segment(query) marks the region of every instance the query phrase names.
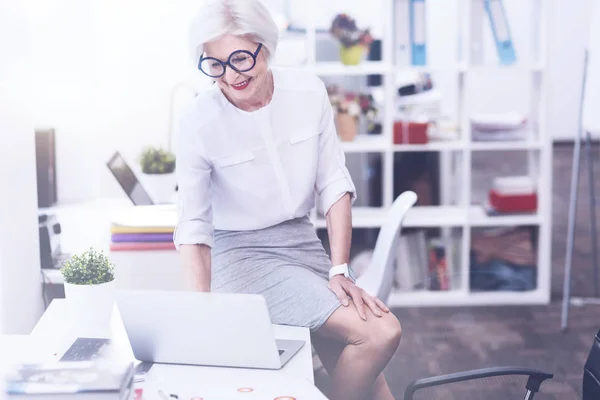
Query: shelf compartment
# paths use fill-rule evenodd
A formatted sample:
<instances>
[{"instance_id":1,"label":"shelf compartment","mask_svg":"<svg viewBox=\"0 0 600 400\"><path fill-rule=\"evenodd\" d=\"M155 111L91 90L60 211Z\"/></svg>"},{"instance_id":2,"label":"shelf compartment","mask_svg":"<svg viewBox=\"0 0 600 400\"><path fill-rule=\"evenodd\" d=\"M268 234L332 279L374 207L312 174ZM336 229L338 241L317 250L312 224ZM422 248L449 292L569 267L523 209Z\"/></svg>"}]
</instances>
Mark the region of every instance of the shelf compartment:
<instances>
[{"instance_id":1,"label":"shelf compartment","mask_svg":"<svg viewBox=\"0 0 600 400\"><path fill-rule=\"evenodd\" d=\"M537 140L523 140L521 141L474 141L470 143L470 146L473 151L503 151L534 150L538 150L542 148L542 143Z\"/></svg>"},{"instance_id":2,"label":"shelf compartment","mask_svg":"<svg viewBox=\"0 0 600 400\"><path fill-rule=\"evenodd\" d=\"M411 95L401 96L395 96L395 108L421 105L435 103L443 100L443 95L439 89L435 88L430 90Z\"/></svg>"},{"instance_id":3,"label":"shelf compartment","mask_svg":"<svg viewBox=\"0 0 600 400\"><path fill-rule=\"evenodd\" d=\"M528 226L503 228L496 226L487 228L477 228L472 230L471 237L469 260L469 272L470 294L495 292L510 293L523 293L535 291L539 286L539 258L537 252L539 236L539 228Z\"/></svg>"},{"instance_id":4,"label":"shelf compartment","mask_svg":"<svg viewBox=\"0 0 600 400\"><path fill-rule=\"evenodd\" d=\"M332 62L318 62L313 65L306 65L304 68L320 76L336 76L359 75L369 75L388 74L392 69L391 65L380 61L362 61L360 64L351 66L345 65L341 62L334 61Z\"/></svg>"},{"instance_id":5,"label":"shelf compartment","mask_svg":"<svg viewBox=\"0 0 600 400\"><path fill-rule=\"evenodd\" d=\"M462 142L458 141L440 141L436 142L430 142L426 144L396 144L392 145L393 151L398 152L421 152L444 151L454 151L461 150L464 146Z\"/></svg>"},{"instance_id":6,"label":"shelf compartment","mask_svg":"<svg viewBox=\"0 0 600 400\"><path fill-rule=\"evenodd\" d=\"M403 222L403 227L410 228L449 227L467 226L482 227L507 226L536 226L541 224L541 217L537 214L490 216L486 214L482 206L473 205L468 208L457 206L415 206L409 210ZM380 227L386 221L387 211L384 207L354 207L352 211L353 228L371 228ZM314 223L317 228L326 228L326 220L322 217L316 219Z\"/></svg>"},{"instance_id":7,"label":"shelf compartment","mask_svg":"<svg viewBox=\"0 0 600 400\"><path fill-rule=\"evenodd\" d=\"M352 224L353 228L380 228L384 221L386 214L386 210L381 207L353 207L352 212ZM313 222L316 228L326 228L326 220L323 216L318 216Z\"/></svg>"},{"instance_id":8,"label":"shelf compartment","mask_svg":"<svg viewBox=\"0 0 600 400\"><path fill-rule=\"evenodd\" d=\"M410 65L396 65L393 71L399 73L407 71L413 72L416 71L425 73L432 72L455 72L460 73L465 72L468 68L465 63L460 63L456 64L451 64L429 65L422 66Z\"/></svg>"},{"instance_id":9,"label":"shelf compartment","mask_svg":"<svg viewBox=\"0 0 600 400\"><path fill-rule=\"evenodd\" d=\"M466 209L458 206L415 206L409 210L403 222L403 227L411 228L416 227L444 227L463 226L466 222ZM387 214L387 210L382 207L354 207L352 210L353 228L381 227L386 220ZM315 227L322 228L326 227L326 221L323 217L315 219Z\"/></svg>"},{"instance_id":10,"label":"shelf compartment","mask_svg":"<svg viewBox=\"0 0 600 400\"><path fill-rule=\"evenodd\" d=\"M437 229L424 228L414 229L404 229L401 233L396 246L395 253L394 280L393 290L409 292L425 290L435 292L441 291L446 292L459 290L463 287L462 268L462 227L456 227L449 230L441 231Z\"/></svg>"},{"instance_id":11,"label":"shelf compartment","mask_svg":"<svg viewBox=\"0 0 600 400\"><path fill-rule=\"evenodd\" d=\"M509 65L501 64L472 64L466 67L466 71L483 71L490 70L488 71L501 70L515 70L529 72L539 72L544 70L545 66L541 63L517 63Z\"/></svg>"},{"instance_id":12,"label":"shelf compartment","mask_svg":"<svg viewBox=\"0 0 600 400\"><path fill-rule=\"evenodd\" d=\"M487 214L482 206L471 206L468 213L469 225L477 227L511 226L536 226L541 224L541 218L539 214L517 214L505 215L491 216Z\"/></svg>"},{"instance_id":13,"label":"shelf compartment","mask_svg":"<svg viewBox=\"0 0 600 400\"><path fill-rule=\"evenodd\" d=\"M370 135L364 134L360 134L352 141L341 141L342 146L343 150L347 153L355 153L378 152L383 152L389 148L388 142L385 136L381 134L376 134Z\"/></svg>"},{"instance_id":14,"label":"shelf compartment","mask_svg":"<svg viewBox=\"0 0 600 400\"><path fill-rule=\"evenodd\" d=\"M457 206L415 206L409 210L404 220L403 227L411 228L414 227L446 227L461 226L465 224L466 220L466 211L463 207Z\"/></svg>"},{"instance_id":15,"label":"shelf compartment","mask_svg":"<svg viewBox=\"0 0 600 400\"><path fill-rule=\"evenodd\" d=\"M524 292L490 291L488 292L470 292L462 290L454 290L452 291L415 291L411 292L393 291L390 296L387 303L388 307L443 306L464 306L523 305L547 304L548 298L547 294L539 290Z\"/></svg>"}]
</instances>

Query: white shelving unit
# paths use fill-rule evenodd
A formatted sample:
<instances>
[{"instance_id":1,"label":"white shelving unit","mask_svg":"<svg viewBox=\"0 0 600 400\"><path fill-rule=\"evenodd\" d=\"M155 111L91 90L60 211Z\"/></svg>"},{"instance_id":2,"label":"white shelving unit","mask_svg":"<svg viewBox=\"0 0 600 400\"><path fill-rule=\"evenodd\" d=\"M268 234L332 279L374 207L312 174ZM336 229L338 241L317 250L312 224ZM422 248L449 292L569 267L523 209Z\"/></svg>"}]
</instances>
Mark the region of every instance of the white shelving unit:
<instances>
[{"instance_id":1,"label":"white shelving unit","mask_svg":"<svg viewBox=\"0 0 600 400\"><path fill-rule=\"evenodd\" d=\"M306 68L323 77L381 75L383 79L377 97L383 104L383 131L381 135L358 135L354 142L341 142L346 153L381 153L383 157L383 195L384 203L382 207L354 207L353 212L353 228L378 228L385 222L388 207L393 203L394 161L395 153L408 152L440 152L442 169L441 196L443 206L417 206L410 211L405 220L404 228L441 228L444 233L460 231L460 288L444 291L394 292L389 301L390 306L438 306L545 304L550 300L550 271L552 142L546 130L546 77L545 73L547 16L550 0L532 0L531 24L532 58L520 57L516 65L485 64L476 54L476 48L480 48L486 15L483 8L483 0L455 0L459 16L456 34L459 39L459 53L455 62L429 66L394 65L394 0L382 0L383 11L382 62L365 61L358 66L346 66L339 62L316 62L316 26L308 26L306 35L307 61ZM425 145L393 144L394 113L397 102L395 82L396 73L407 71L454 73L458 83L457 112L458 139L447 141L433 141ZM504 226L534 226L538 228L537 281L536 290L524 292L472 292L469 288L469 255L472 229L482 227L500 227ZM508 69L531 75L532 97L529 119L531 130L524 141L477 142L471 140L469 110L476 94L466 89L467 81L472 73L500 74ZM481 206L471 204L472 184L472 153L495 151L525 151L528 155L528 172L538 183L538 213L533 215L488 216ZM461 188L454 203L449 188L456 184ZM459 166L452 175L448 170L451 164L451 157L455 157ZM316 228L325 228L325 221L317 217L314 213ZM419 103L419 96L411 96L410 101Z\"/></svg>"}]
</instances>

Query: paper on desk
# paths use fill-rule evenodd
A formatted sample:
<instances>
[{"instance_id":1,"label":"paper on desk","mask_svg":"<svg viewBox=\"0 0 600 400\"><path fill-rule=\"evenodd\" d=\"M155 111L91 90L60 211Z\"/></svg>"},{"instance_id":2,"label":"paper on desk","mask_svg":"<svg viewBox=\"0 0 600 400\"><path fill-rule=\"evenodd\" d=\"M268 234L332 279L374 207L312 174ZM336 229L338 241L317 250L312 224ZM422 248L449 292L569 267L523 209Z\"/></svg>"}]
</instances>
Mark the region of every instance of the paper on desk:
<instances>
[{"instance_id":1,"label":"paper on desk","mask_svg":"<svg viewBox=\"0 0 600 400\"><path fill-rule=\"evenodd\" d=\"M151 227L159 227L170 228L175 226L177 222L177 210L174 205L164 206L137 206L122 210L116 213L111 216L111 223L114 225L120 226L144 228Z\"/></svg>"},{"instance_id":2,"label":"paper on desk","mask_svg":"<svg viewBox=\"0 0 600 400\"><path fill-rule=\"evenodd\" d=\"M271 399L322 400L326 400L325 396L311 383L305 379L289 376L279 371L272 371L256 369L224 368L167 365L163 364L154 364L148 376L147 383L149 387L162 389L166 395L175 394L181 399L201 398L205 400L229 400L242 399L246 400Z\"/></svg>"},{"instance_id":3,"label":"paper on desk","mask_svg":"<svg viewBox=\"0 0 600 400\"><path fill-rule=\"evenodd\" d=\"M207 382L199 380L193 383L189 382L174 384L152 384L145 386L144 393L148 391L157 393L157 389L161 389L169 399L172 393L180 399L190 399L199 398L203 400L233 400L237 399L250 400L267 400L283 399L288 400L292 399L297 400L326 400L326 398L314 385L305 380L298 378L289 378L280 378L262 382L256 381L249 382L245 384L234 384L234 382ZM156 398L160 399L160 395Z\"/></svg>"}]
</instances>

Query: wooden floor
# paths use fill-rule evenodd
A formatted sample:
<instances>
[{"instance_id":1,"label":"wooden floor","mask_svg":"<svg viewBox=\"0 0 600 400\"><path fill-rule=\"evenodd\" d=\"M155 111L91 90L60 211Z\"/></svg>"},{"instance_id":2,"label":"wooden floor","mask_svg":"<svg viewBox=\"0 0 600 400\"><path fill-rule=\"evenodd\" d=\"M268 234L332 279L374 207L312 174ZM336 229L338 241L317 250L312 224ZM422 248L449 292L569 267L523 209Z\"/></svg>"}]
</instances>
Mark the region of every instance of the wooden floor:
<instances>
[{"instance_id":1,"label":"wooden floor","mask_svg":"<svg viewBox=\"0 0 600 400\"><path fill-rule=\"evenodd\" d=\"M560 323L567 227L568 196L571 172L572 146L558 144L554 149L553 174L552 281L552 303L548 306L433 308L393 309L403 325L403 338L400 346L384 373L396 398L401 399L408 382L418 378L492 366L522 366L540 369L554 374L554 379L545 382L535 400L565 400L581 398L582 369L595 334L600 328L600 306L571 307L568 332L561 332ZM573 293L577 296L594 296L594 288L589 229L589 212L587 166L582 159L582 163L573 266ZM485 379L472 384L453 384L441 390L424 392L416 399L521 399L524 394L525 379L509 378ZM513 153L485 153L485 157L474 157L475 183L482 182L489 171L500 169L504 173L520 173L524 160ZM326 393L330 382L320 369L316 374L317 385ZM596 145L593 149L595 176L600 178L600 150ZM600 195L600 183L597 188Z\"/></svg>"}]
</instances>

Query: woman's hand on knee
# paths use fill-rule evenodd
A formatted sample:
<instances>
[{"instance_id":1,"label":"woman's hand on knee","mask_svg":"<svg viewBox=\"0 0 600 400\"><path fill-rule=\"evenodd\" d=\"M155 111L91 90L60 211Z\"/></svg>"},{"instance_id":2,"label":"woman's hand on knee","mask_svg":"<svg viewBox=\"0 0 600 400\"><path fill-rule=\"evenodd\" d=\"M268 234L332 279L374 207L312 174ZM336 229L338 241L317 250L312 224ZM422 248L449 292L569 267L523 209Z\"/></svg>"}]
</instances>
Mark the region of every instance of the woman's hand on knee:
<instances>
[{"instance_id":1,"label":"woman's hand on knee","mask_svg":"<svg viewBox=\"0 0 600 400\"><path fill-rule=\"evenodd\" d=\"M349 304L348 298L351 298L361 319L367 321L367 308L371 310L376 317L381 317L383 312L389 312L389 309L379 298L371 296L345 276L337 275L331 279L328 285L329 289L332 290L337 297L344 306L348 306Z\"/></svg>"}]
</instances>

